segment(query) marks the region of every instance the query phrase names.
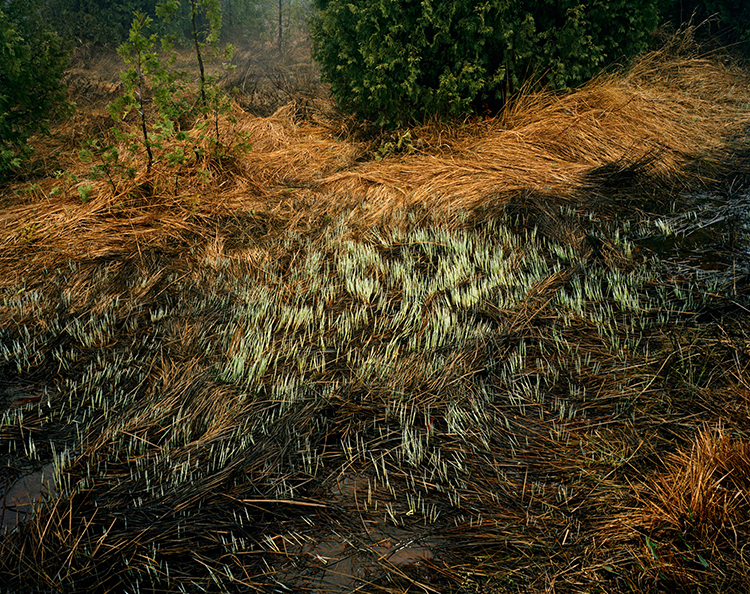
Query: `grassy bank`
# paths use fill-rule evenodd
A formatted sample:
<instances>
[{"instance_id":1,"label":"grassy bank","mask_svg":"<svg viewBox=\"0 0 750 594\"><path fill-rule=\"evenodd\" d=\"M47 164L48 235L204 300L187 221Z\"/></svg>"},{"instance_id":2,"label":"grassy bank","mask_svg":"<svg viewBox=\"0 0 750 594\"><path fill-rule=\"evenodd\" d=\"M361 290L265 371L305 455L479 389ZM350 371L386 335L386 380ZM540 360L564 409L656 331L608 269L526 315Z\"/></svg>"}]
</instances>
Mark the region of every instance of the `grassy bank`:
<instances>
[{"instance_id":1,"label":"grassy bank","mask_svg":"<svg viewBox=\"0 0 750 594\"><path fill-rule=\"evenodd\" d=\"M568 95L527 95L498 118L416 128L391 138L363 139L323 99L307 97L263 119L238 111L219 123L226 151L218 156L206 141L179 163L162 158L146 173L142 155L131 155L136 175L89 180L90 164L78 160L73 120L59 128L55 160L68 173L5 189L0 208L0 390L5 398L0 448L6 485L43 466L54 476L53 494L0 543L0 583L8 591L580 592L741 591L749 588L750 484L748 206L750 91L748 73L719 55L700 56L676 44ZM106 128L86 129L106 139Z\"/></svg>"}]
</instances>

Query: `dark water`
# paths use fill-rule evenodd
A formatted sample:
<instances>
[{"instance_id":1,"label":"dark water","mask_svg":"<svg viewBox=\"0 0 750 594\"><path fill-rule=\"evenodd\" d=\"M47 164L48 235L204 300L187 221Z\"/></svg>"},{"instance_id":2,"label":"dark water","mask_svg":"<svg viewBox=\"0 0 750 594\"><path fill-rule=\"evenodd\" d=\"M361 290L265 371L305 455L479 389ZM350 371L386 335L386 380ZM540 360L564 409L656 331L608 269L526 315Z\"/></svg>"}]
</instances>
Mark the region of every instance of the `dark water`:
<instances>
[{"instance_id":1,"label":"dark water","mask_svg":"<svg viewBox=\"0 0 750 594\"><path fill-rule=\"evenodd\" d=\"M334 594L342 593L380 591L374 584L390 575L410 575L412 579L434 581L430 562L434 562L443 543L437 534L426 535L424 526L418 522L413 525L397 526L386 520L373 521L369 514L365 513L366 518L360 515L360 522L343 531L322 531L309 533L305 538L296 538L292 535L277 536L276 546L300 560L296 565L277 568L276 575L281 584L292 584L302 592ZM366 478L352 473L340 476L330 494L330 502L336 505L343 505L350 509L355 501L355 493L359 493L359 505L363 504L367 492L368 482ZM353 517L357 517L358 512L352 510Z\"/></svg>"},{"instance_id":2,"label":"dark water","mask_svg":"<svg viewBox=\"0 0 750 594\"><path fill-rule=\"evenodd\" d=\"M432 547L412 539L414 536L402 530L391 528L386 531L372 530L370 535L375 541L368 545L356 545L341 538L330 538L304 546L302 552L310 555L313 569L305 576L309 588L338 592L350 592L368 582L374 576L385 573L382 569L390 567L402 568L415 565L433 558Z\"/></svg>"},{"instance_id":3,"label":"dark water","mask_svg":"<svg viewBox=\"0 0 750 594\"><path fill-rule=\"evenodd\" d=\"M48 463L39 470L24 476L10 485L4 492L2 496L2 507L0 511L2 518L0 524L0 534L13 530L19 522L27 518L30 514L35 503L39 502L44 496L54 496L54 482L53 478L54 468L53 463Z\"/></svg>"},{"instance_id":4,"label":"dark water","mask_svg":"<svg viewBox=\"0 0 750 594\"><path fill-rule=\"evenodd\" d=\"M726 195L704 194L683 197L674 204L671 212L652 218L640 226L636 241L640 247L655 255L676 273L687 274L705 278L712 277L725 287L748 282L747 277L750 272L750 191Z\"/></svg>"}]
</instances>

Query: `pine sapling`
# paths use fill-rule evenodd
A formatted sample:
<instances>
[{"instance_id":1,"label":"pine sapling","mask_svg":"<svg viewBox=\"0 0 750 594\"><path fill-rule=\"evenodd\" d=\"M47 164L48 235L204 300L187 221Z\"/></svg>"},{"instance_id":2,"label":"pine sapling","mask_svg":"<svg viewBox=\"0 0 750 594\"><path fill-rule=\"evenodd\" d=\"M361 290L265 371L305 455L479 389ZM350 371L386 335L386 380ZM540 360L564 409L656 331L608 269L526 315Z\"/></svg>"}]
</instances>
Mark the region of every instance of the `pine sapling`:
<instances>
[{"instance_id":1,"label":"pine sapling","mask_svg":"<svg viewBox=\"0 0 750 594\"><path fill-rule=\"evenodd\" d=\"M140 144L144 147L147 155L147 172L151 169L154 162L154 148L158 149L162 147L162 141L171 136L175 130L174 120L184 112L184 105L180 102L182 73L176 72L172 68L176 59L170 38L161 38L162 50L170 56L163 61L153 47L159 39L157 34L147 35L146 31L153 20L141 13L135 13L128 40L118 48L118 53L129 67L120 74L125 86L125 93L109 106L111 115L116 119L124 119L133 109L138 113L140 132L140 138L132 148ZM147 110L148 103L153 103L153 109Z\"/></svg>"}]
</instances>

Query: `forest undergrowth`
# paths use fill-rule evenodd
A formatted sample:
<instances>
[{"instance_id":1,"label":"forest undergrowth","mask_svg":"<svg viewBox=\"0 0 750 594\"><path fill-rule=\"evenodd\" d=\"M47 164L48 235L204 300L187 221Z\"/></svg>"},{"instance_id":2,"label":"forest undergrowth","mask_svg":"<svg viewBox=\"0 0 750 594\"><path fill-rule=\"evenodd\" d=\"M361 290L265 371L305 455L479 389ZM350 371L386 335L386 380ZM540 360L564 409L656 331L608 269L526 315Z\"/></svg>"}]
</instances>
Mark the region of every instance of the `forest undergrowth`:
<instances>
[{"instance_id":1,"label":"forest undergrowth","mask_svg":"<svg viewBox=\"0 0 750 594\"><path fill-rule=\"evenodd\" d=\"M42 503L2 512L15 518L0 538L0 587L6 592L722 592L750 590L750 363L749 174L750 75L723 53L701 54L683 37L672 44L569 94L525 93L500 115L369 136L314 92L262 118L236 107L217 119L220 146L204 133L189 148L167 138L148 171L142 154L120 146L117 169L100 148L117 141L104 111L74 115L37 146L37 178L8 185L0 196L0 453L5 490L41 470L52 480Z\"/></svg>"}]
</instances>

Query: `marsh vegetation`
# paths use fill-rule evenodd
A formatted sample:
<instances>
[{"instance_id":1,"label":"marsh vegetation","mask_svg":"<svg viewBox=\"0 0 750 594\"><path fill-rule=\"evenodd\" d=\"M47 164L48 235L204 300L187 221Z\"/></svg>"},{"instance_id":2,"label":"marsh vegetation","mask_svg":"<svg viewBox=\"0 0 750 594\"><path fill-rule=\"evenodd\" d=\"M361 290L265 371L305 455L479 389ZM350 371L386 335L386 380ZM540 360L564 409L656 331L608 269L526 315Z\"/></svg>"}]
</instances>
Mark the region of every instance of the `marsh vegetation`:
<instances>
[{"instance_id":1,"label":"marsh vegetation","mask_svg":"<svg viewBox=\"0 0 750 594\"><path fill-rule=\"evenodd\" d=\"M750 436L750 272L748 265L750 79L747 70L723 54L703 54L684 37L642 57L630 69L600 76L572 94L527 93L496 117L419 126L387 136L367 136L312 88L269 115L254 115L238 106L216 117L222 146L184 124L198 142L178 158L178 140L165 139L148 169L142 153L120 142L116 169L98 147L117 141L100 105L67 119L37 149L37 178L4 187L0 201L0 454L5 492L43 467L48 485L39 503L15 509L0 541L0 583L6 591L47 592L561 592L742 591L750 588ZM118 124L124 134L139 124L134 119ZM82 137L89 141L86 161L79 158Z\"/></svg>"}]
</instances>

